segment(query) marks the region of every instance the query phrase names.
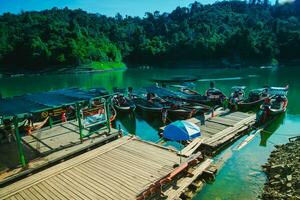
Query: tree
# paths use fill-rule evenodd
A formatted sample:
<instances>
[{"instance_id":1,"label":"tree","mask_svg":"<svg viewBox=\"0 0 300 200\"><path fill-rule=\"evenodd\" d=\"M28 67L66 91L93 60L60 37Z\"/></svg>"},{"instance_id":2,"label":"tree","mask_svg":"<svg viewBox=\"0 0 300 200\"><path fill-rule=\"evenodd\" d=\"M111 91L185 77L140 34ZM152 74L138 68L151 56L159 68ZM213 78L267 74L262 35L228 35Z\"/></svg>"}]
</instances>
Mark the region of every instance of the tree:
<instances>
[{"instance_id":1,"label":"tree","mask_svg":"<svg viewBox=\"0 0 300 200\"><path fill-rule=\"evenodd\" d=\"M123 17L118 13L114 18L98 14L91 14L79 9L73 10L55 8L38 12L22 12L17 15L6 13L0 16L0 64L13 66L39 69L45 67L56 67L60 65L75 66L96 61L110 61L119 62L123 60L130 62L160 62L172 60L196 60L205 61L226 59L238 62L257 61L269 62L273 59L299 59L300 7L300 0L296 0L292 3L270 5L268 0L261 0L241 1L234 0L230 1L221 1L213 4L203 5L197 1L186 7L178 7L170 13L147 12L143 18L127 16Z\"/></svg>"}]
</instances>

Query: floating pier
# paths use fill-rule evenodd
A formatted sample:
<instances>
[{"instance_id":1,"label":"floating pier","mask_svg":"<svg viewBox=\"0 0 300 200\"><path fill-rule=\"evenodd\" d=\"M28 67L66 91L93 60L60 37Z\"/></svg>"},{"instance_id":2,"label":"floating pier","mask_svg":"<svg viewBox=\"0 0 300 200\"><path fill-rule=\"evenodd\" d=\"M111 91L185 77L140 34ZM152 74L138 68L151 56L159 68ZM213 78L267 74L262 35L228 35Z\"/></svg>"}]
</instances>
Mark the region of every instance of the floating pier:
<instances>
[{"instance_id":1,"label":"floating pier","mask_svg":"<svg viewBox=\"0 0 300 200\"><path fill-rule=\"evenodd\" d=\"M199 126L202 132L202 136L193 140L180 152L135 138L126 136L115 140L95 149L75 157L18 181L0 189L0 199L99 199L157 199L161 198L166 199L175 199L186 197L198 187L201 188L204 184L203 179L207 179L207 175L214 177L216 171L212 172L209 170L212 166L212 159L205 158L204 155L213 155L226 145L239 137L255 123L255 114L237 112L231 113L226 113L220 110L215 117L207 115L203 121L193 118L188 120ZM71 127L65 127L61 124L48 130L55 130L54 132L50 132L43 137L38 138L38 133L22 140L42 154L50 154L44 157L48 162L41 163L37 166L48 166L52 162L61 160L62 156L79 152L81 148L88 149L94 139L95 142L101 135L93 135L94 138L60 151L60 146L55 146L57 140L50 140L53 136L62 139L63 135ZM118 137L117 130L112 129L110 137ZM70 145L68 139L62 144ZM38 142L43 143L38 150ZM68 126L72 126L72 123L68 123ZM72 135L75 134L72 127ZM107 134L105 138L109 137Z\"/></svg>"},{"instance_id":2,"label":"floating pier","mask_svg":"<svg viewBox=\"0 0 300 200\"><path fill-rule=\"evenodd\" d=\"M239 112L232 112L225 113L220 111L217 116L213 117L209 116L205 116L205 120L202 121L198 119L194 118L188 119L187 121L191 122L199 126L202 134L201 137L197 138L192 141L181 151L182 155L187 156L187 157L199 150L206 155L213 155L220 151L226 145L240 137L256 123L256 114L247 113ZM163 131L165 127L162 127L161 130Z\"/></svg>"},{"instance_id":3,"label":"floating pier","mask_svg":"<svg viewBox=\"0 0 300 200\"><path fill-rule=\"evenodd\" d=\"M200 120L195 118L189 119L187 121L194 123L199 126L202 134L200 138L196 138L193 140L184 148L180 151L181 156L189 157L201 152L202 155L207 155L204 157L211 157L219 152L229 144L241 137L251 129L256 122L256 114L239 112L228 112L220 109L215 112L215 116L211 115L204 115L204 119ZM207 159L200 164L203 166L197 166L193 172L192 175L199 178L193 178L191 179L187 176L178 181L177 188L173 189L168 189L165 194L169 197L166 199L191 199L194 195L196 191L202 188L205 182L204 180L214 180L216 174L219 168L213 164L211 159ZM163 131L165 127L161 127L161 131ZM201 172L199 177L198 170Z\"/></svg>"},{"instance_id":4,"label":"floating pier","mask_svg":"<svg viewBox=\"0 0 300 200\"><path fill-rule=\"evenodd\" d=\"M39 93L29 94L7 98L2 98L0 105L0 123L1 133L7 137L8 142L0 146L0 186L21 178L28 174L48 167L62 160L68 159L86 151L116 139L118 138L119 134L118 130L111 128L111 122L116 118L116 111L109 105L111 96L106 91L101 88L92 89L88 91L75 88L71 88Z\"/></svg>"},{"instance_id":5,"label":"floating pier","mask_svg":"<svg viewBox=\"0 0 300 200\"><path fill-rule=\"evenodd\" d=\"M106 129L99 130L88 138L81 141L79 137L79 133L74 130L69 130L64 126L71 126L70 123L66 124L58 125L50 129L43 130L42 133L37 132L30 136L26 136L22 138L24 147L29 146L33 151L38 153L40 155L35 159L31 160L28 164L26 168L19 167L13 170L10 170L1 174L0 186L4 185L8 183L16 180L36 171L40 170L55 164L59 162L73 157L84 152L102 145L117 139L119 136L119 131L115 129L111 128L110 132ZM0 158L5 155L0 156Z\"/></svg>"},{"instance_id":6,"label":"floating pier","mask_svg":"<svg viewBox=\"0 0 300 200\"><path fill-rule=\"evenodd\" d=\"M142 141L133 137L126 136L64 162L5 187L0 189L0 199L100 199L143 199L157 197L162 197L172 199L180 196L184 189L196 179L211 163L210 159L200 162L203 159L200 153L188 158L182 158L176 151L150 143Z\"/></svg>"},{"instance_id":7,"label":"floating pier","mask_svg":"<svg viewBox=\"0 0 300 200\"><path fill-rule=\"evenodd\" d=\"M76 145L83 143L81 142L78 124L76 120L66 123L60 124L48 129L47 128L40 131L37 131L29 135L22 137L22 141L31 148L40 154L44 156L57 151ZM93 144L104 140L106 136L110 135L109 130L104 127L106 129L100 129L96 131L91 135L89 137L83 138L83 141L87 140L91 140ZM112 129L114 133L118 132L116 129Z\"/></svg>"}]
</instances>

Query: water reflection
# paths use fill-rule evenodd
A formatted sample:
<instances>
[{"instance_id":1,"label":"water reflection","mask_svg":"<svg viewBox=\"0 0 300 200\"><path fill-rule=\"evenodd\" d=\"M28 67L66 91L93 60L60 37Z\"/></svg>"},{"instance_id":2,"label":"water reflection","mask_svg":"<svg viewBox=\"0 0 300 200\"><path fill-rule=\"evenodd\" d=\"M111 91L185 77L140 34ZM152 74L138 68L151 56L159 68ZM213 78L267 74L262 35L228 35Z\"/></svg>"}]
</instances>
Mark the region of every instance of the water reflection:
<instances>
[{"instance_id":1,"label":"water reflection","mask_svg":"<svg viewBox=\"0 0 300 200\"><path fill-rule=\"evenodd\" d=\"M147 122L154 130L158 131L160 127L162 127L164 125L162 121L162 117L159 115L149 115L149 113L142 111L138 111L136 115L139 120L143 120Z\"/></svg>"},{"instance_id":2,"label":"water reflection","mask_svg":"<svg viewBox=\"0 0 300 200\"><path fill-rule=\"evenodd\" d=\"M118 113L117 117L117 121L120 123L122 123L118 125L120 125L122 124L123 128L127 133L134 134L135 136L136 132L136 117L134 112L130 112L129 114L127 113ZM118 128L117 126L116 128Z\"/></svg>"},{"instance_id":3,"label":"water reflection","mask_svg":"<svg viewBox=\"0 0 300 200\"><path fill-rule=\"evenodd\" d=\"M283 124L283 123L286 115L287 114L283 113L281 114L275 118L269 126L268 126L260 133L261 137L260 146L267 146L268 140L273 133Z\"/></svg>"},{"instance_id":4,"label":"water reflection","mask_svg":"<svg viewBox=\"0 0 300 200\"><path fill-rule=\"evenodd\" d=\"M64 88L76 87L85 88L104 87L111 91L114 86L122 86L123 82L123 77L124 71L114 71L109 73L101 73L79 74L60 74L40 75L17 77L6 77L0 78L0 92L3 97L11 96L20 95L27 93L47 91L52 90Z\"/></svg>"}]
</instances>

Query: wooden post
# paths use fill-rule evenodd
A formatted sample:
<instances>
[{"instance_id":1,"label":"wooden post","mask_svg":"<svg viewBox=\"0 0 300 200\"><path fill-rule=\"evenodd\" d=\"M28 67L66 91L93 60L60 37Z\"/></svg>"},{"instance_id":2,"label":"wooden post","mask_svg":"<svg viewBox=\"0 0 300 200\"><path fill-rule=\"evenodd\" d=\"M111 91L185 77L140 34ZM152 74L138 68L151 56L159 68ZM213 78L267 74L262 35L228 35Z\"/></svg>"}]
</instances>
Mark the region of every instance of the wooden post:
<instances>
[{"instance_id":1,"label":"wooden post","mask_svg":"<svg viewBox=\"0 0 300 200\"><path fill-rule=\"evenodd\" d=\"M52 117L53 116L49 115L49 125L51 129L53 126L53 122Z\"/></svg>"},{"instance_id":2,"label":"wooden post","mask_svg":"<svg viewBox=\"0 0 300 200\"><path fill-rule=\"evenodd\" d=\"M214 107L212 107L211 116L212 119L214 116Z\"/></svg>"},{"instance_id":3,"label":"wooden post","mask_svg":"<svg viewBox=\"0 0 300 200\"><path fill-rule=\"evenodd\" d=\"M18 151L19 155L19 159L21 164L23 168L26 167L26 163L24 153L23 151L21 138L19 132L18 123L18 119L16 115L13 119L14 126L15 130L15 132L17 143Z\"/></svg>"},{"instance_id":4,"label":"wooden post","mask_svg":"<svg viewBox=\"0 0 300 200\"><path fill-rule=\"evenodd\" d=\"M180 166L182 162L181 151L182 153L182 148L180 147L181 148L180 151L180 156L179 154L180 158ZM180 139L179 143L182 145L182 141Z\"/></svg>"},{"instance_id":5,"label":"wooden post","mask_svg":"<svg viewBox=\"0 0 300 200\"><path fill-rule=\"evenodd\" d=\"M107 125L108 131L110 134L111 130L110 117L109 104L107 100L105 100L105 104L104 105L106 113L107 121Z\"/></svg>"},{"instance_id":6,"label":"wooden post","mask_svg":"<svg viewBox=\"0 0 300 200\"><path fill-rule=\"evenodd\" d=\"M83 130L80 117L80 107L79 103L76 103L76 118L78 121L79 130L80 138L81 142L83 142L83 137L82 128Z\"/></svg>"}]
</instances>

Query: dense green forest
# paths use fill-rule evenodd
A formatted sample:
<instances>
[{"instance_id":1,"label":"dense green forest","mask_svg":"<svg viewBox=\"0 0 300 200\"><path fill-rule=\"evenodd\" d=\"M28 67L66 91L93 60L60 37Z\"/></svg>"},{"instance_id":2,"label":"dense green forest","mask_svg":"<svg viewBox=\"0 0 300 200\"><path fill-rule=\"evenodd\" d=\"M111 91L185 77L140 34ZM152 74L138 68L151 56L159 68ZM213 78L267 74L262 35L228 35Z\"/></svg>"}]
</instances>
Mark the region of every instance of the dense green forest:
<instances>
[{"instance_id":1,"label":"dense green forest","mask_svg":"<svg viewBox=\"0 0 300 200\"><path fill-rule=\"evenodd\" d=\"M75 10L55 8L38 12L22 12L18 15L6 13L0 16L0 61L2 66L37 69L54 66L76 66L94 61L109 62L118 62L123 61L133 63L145 63L186 60L203 61L226 60L232 62L258 61L265 62L270 62L275 59L280 60L292 60L299 59L300 45L300 0L291 3L270 5L268 0L251 0L250 2L240 1L227 1L217 2L211 5L206 5L196 2L186 7L178 7L170 13L145 13L144 18L118 15L111 17L98 14L91 14L79 9Z\"/></svg>"}]
</instances>

